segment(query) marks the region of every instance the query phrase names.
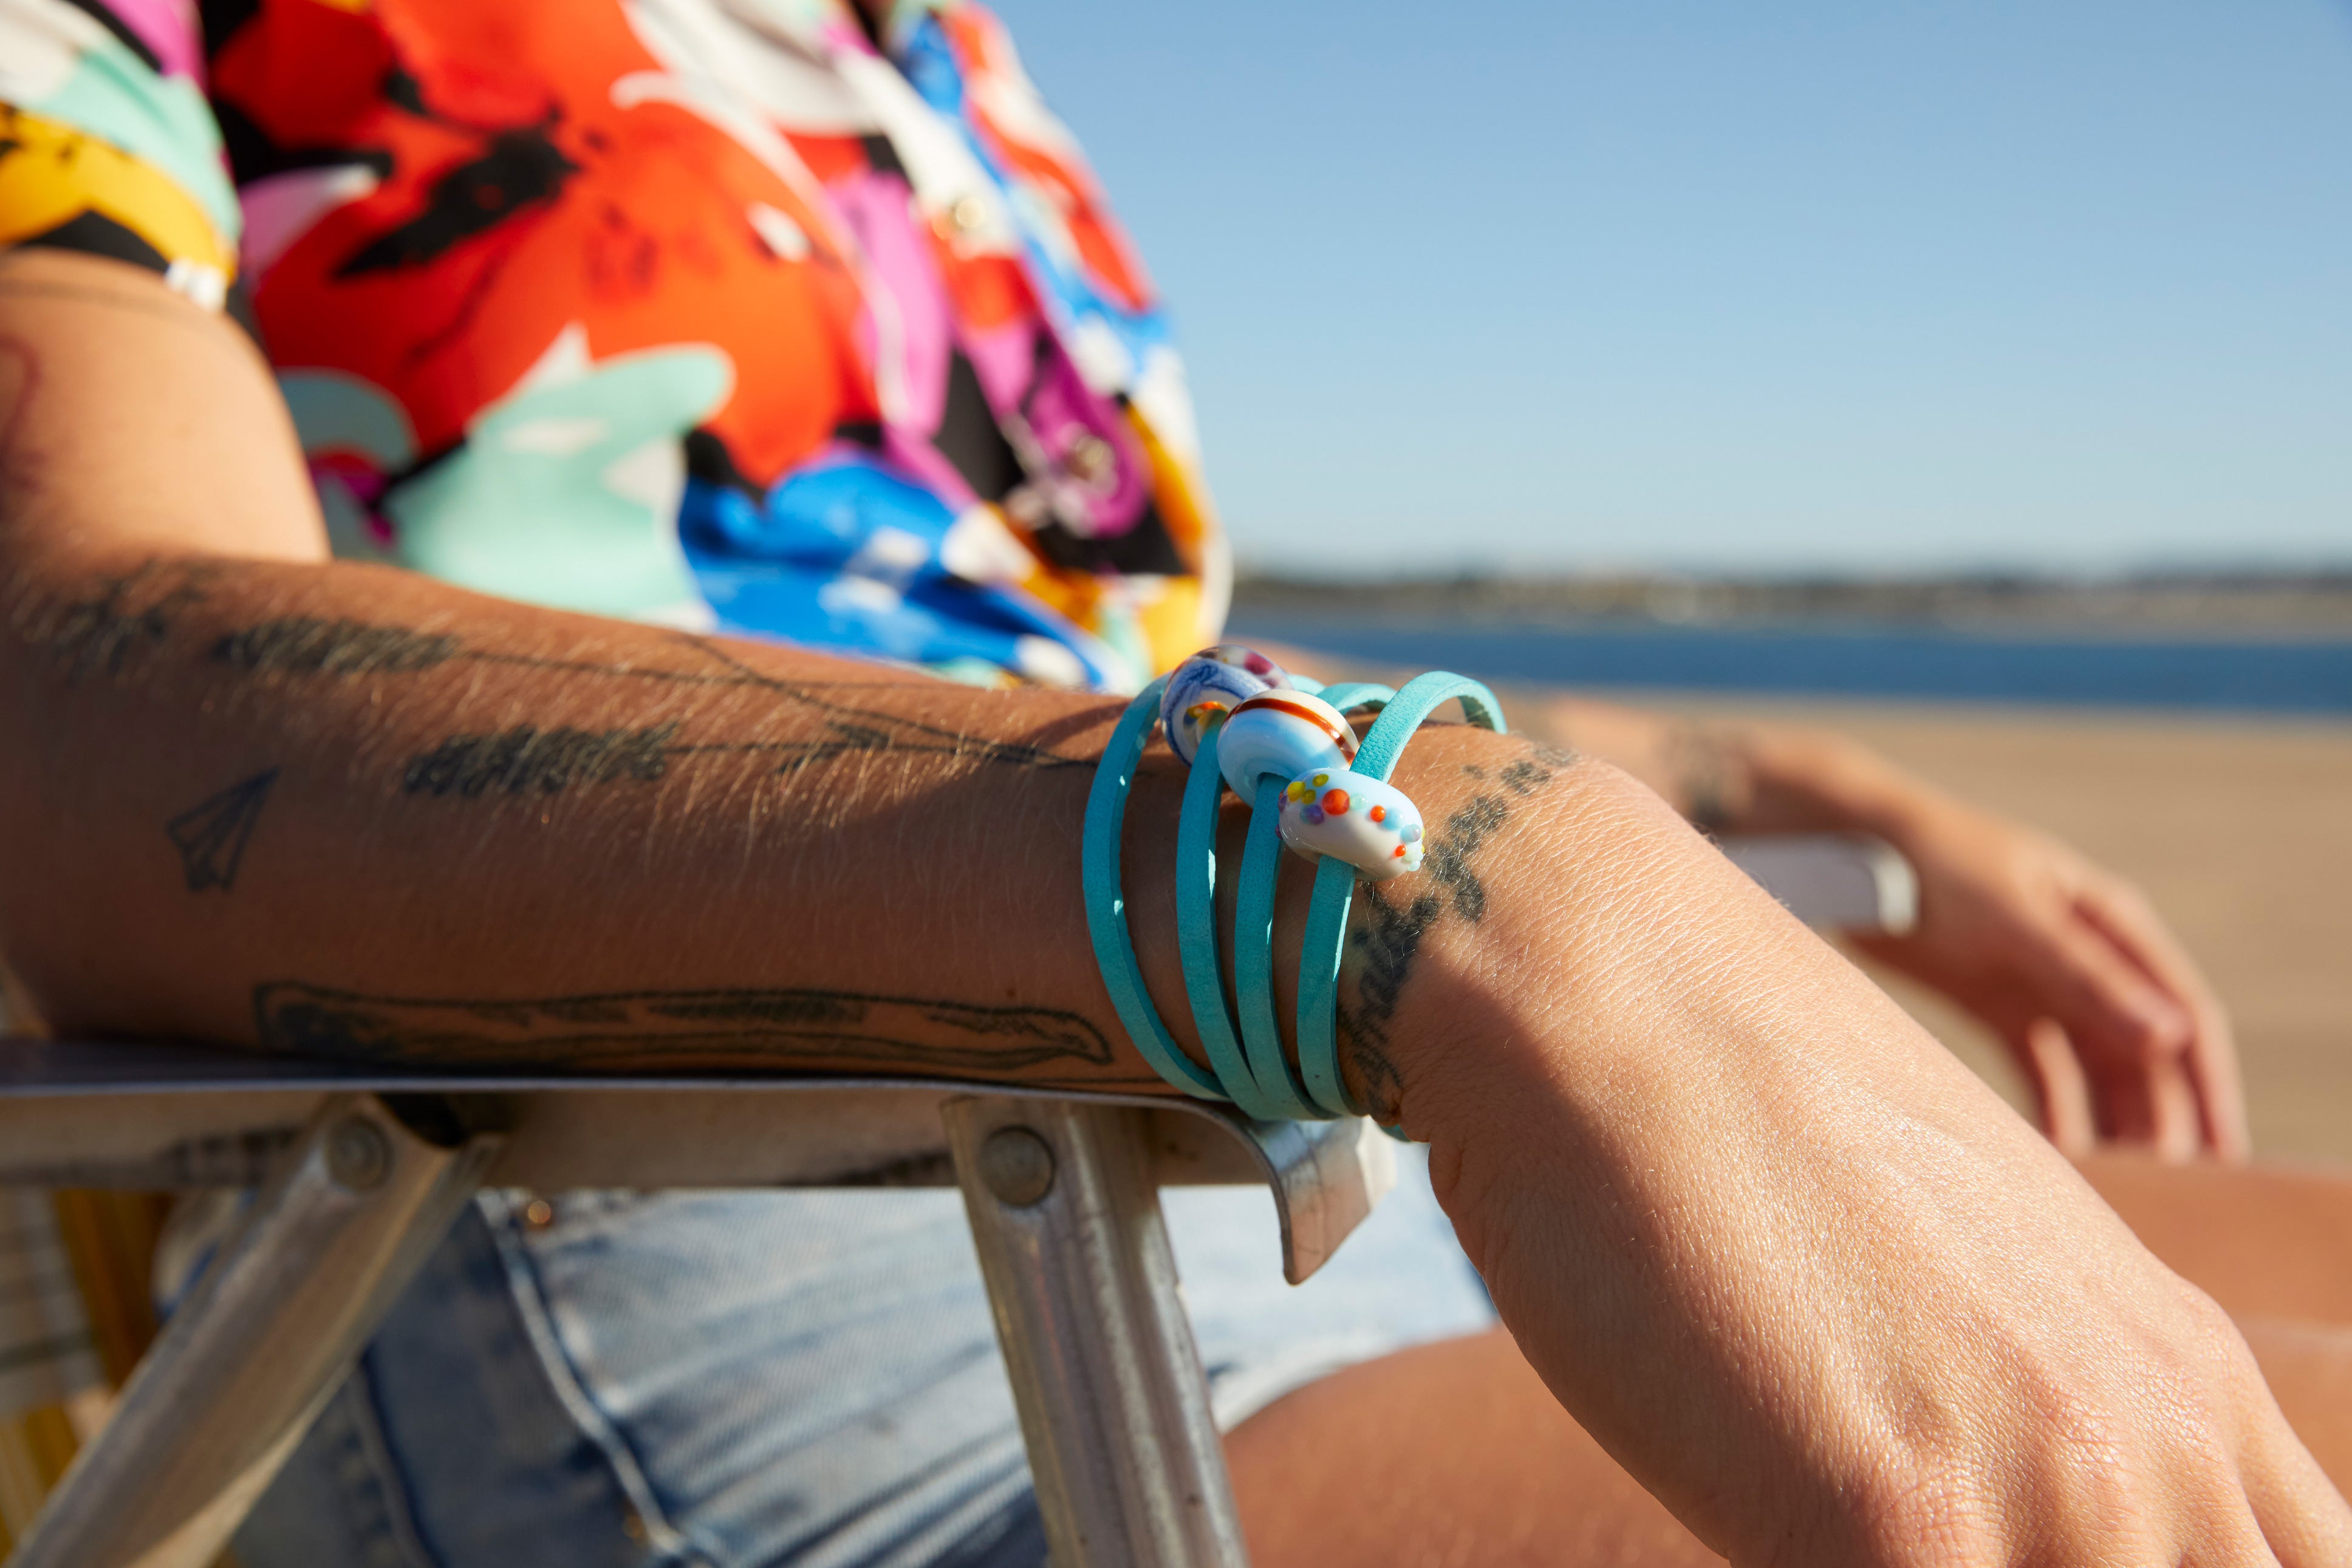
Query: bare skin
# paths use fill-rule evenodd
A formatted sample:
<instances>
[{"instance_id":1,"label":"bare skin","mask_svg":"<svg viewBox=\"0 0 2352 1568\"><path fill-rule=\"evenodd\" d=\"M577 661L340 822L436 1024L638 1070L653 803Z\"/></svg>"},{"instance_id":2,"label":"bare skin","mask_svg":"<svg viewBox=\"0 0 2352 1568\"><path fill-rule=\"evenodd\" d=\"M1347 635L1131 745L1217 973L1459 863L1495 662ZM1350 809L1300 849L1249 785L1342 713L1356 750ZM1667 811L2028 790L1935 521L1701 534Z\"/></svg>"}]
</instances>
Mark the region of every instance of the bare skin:
<instances>
[{"instance_id":1,"label":"bare skin","mask_svg":"<svg viewBox=\"0 0 2352 1568\"><path fill-rule=\"evenodd\" d=\"M58 1029L173 1034L346 1058L838 1068L1066 1083L1145 1083L1088 958L1076 873L1078 808L1117 703L1043 693L980 695L850 664L498 603L404 575L329 563L283 414L248 344L138 272L87 258L28 254L0 270L0 948ZM2065 1162L1832 951L1791 921L1651 791L1612 767L1450 726L1417 739L1397 776L1433 823L1429 873L1361 895L1341 988L1343 1068L1375 1110L1430 1144L1439 1194L1541 1384L1628 1473L1708 1547L1756 1563L2153 1563L2331 1564L2352 1560L2352 1514L2287 1425L2229 1318L2148 1253ZM1164 1013L1182 1019L1169 864L1180 772L1157 752L1140 779L1128 837L1138 953ZM1298 942L1295 877L1276 957Z\"/></svg>"},{"instance_id":2,"label":"bare skin","mask_svg":"<svg viewBox=\"0 0 2352 1568\"><path fill-rule=\"evenodd\" d=\"M1721 1561L1635 1481L1554 1400L1504 1331L1429 1345L1346 1370L1283 1400L1240 1427L1227 1446L1255 1564L1266 1568L1346 1563L1356 1568L1680 1568ZM2238 1322L2297 1433L2339 1487L2352 1482L2352 1184L2333 1177L2170 1166L2110 1155L2086 1162L2084 1175L2169 1266L2212 1293ZM1444 1511L1423 1506L1431 1494L1454 1500Z\"/></svg>"},{"instance_id":3,"label":"bare skin","mask_svg":"<svg viewBox=\"0 0 2352 1568\"><path fill-rule=\"evenodd\" d=\"M2138 1147L2172 1161L2204 1156L2242 1163L2252 1148L2230 1022L2209 984L2137 888L2046 835L1970 807L1841 735L1790 725L1704 726L1591 699L1532 691L1505 694L1520 728L1622 768L1710 833L1863 832L1884 838L1906 854L1921 879L1921 922L1912 933L1864 941L1874 956L1939 990L1993 1027L2037 1092L2042 1129L2065 1153L2080 1157L2100 1147ZM1297 667L1316 671L1318 655L1291 653Z\"/></svg>"}]
</instances>

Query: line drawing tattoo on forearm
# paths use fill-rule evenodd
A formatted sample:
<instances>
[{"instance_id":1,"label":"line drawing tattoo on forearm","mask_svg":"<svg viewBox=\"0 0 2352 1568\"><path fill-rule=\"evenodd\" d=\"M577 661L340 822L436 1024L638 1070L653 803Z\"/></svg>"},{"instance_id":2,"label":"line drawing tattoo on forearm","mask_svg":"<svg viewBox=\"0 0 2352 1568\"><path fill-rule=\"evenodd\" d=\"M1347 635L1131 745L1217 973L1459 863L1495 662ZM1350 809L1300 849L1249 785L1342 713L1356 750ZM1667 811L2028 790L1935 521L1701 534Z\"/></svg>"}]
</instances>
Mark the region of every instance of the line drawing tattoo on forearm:
<instances>
[{"instance_id":1,"label":"line drawing tattoo on forearm","mask_svg":"<svg viewBox=\"0 0 2352 1568\"><path fill-rule=\"evenodd\" d=\"M289 980L262 983L253 996L257 1039L266 1051L359 1064L598 1071L797 1070L856 1063L897 1070L996 1076L1039 1067L1102 1068L1113 1062L1112 1048L1100 1030L1076 1013L1047 1007L995 1006L819 989L768 988L635 991L520 999L451 999L370 995Z\"/></svg>"},{"instance_id":2,"label":"line drawing tattoo on forearm","mask_svg":"<svg viewBox=\"0 0 2352 1568\"><path fill-rule=\"evenodd\" d=\"M553 793L579 783L662 778L670 760L693 756L772 754L781 773L861 752L925 753L1037 769L1091 767L1092 758L1066 757L1045 747L998 741L828 696L811 684L775 679L736 659L707 639L681 634L681 643L718 668L684 669L558 659L470 648L455 633L299 615L273 620L222 636L212 648L213 661L256 674L354 678L417 673L460 662L696 687L759 689L822 716L826 737L809 741L674 743L677 724L601 732L517 727L493 735L453 735L434 750L411 759L403 772L407 791L472 798L486 792L539 789ZM579 766L572 758L629 758L625 767Z\"/></svg>"},{"instance_id":3,"label":"line drawing tattoo on forearm","mask_svg":"<svg viewBox=\"0 0 2352 1568\"><path fill-rule=\"evenodd\" d=\"M402 787L406 793L475 798L487 792L556 794L576 784L602 783L624 778L654 782L664 776L678 725L676 721L654 727L592 731L561 727L543 730L525 725L490 735L455 735L434 750L413 758L404 769Z\"/></svg>"},{"instance_id":4,"label":"line drawing tattoo on forearm","mask_svg":"<svg viewBox=\"0 0 2352 1568\"><path fill-rule=\"evenodd\" d=\"M1403 1082L1391 1054L1390 1030L1424 938L1448 912L1475 925L1487 911L1487 890L1472 865L1480 852L1512 819L1515 801L1533 794L1579 760L1573 753L1538 745L1496 772L1466 764L1465 775L1500 787L1496 792L1482 792L1456 810L1429 840L1423 868L1436 885L1359 883L1356 927L1349 933L1354 998L1343 997L1336 1013L1339 1041L1363 1084L1365 1103L1377 1121L1392 1126L1401 1113Z\"/></svg>"},{"instance_id":5,"label":"line drawing tattoo on forearm","mask_svg":"<svg viewBox=\"0 0 2352 1568\"><path fill-rule=\"evenodd\" d=\"M425 632L407 628L372 625L350 620L298 616L277 619L225 635L214 645L213 659L243 670L351 676L419 671L436 667L459 653L460 640L453 634Z\"/></svg>"},{"instance_id":6,"label":"line drawing tattoo on forearm","mask_svg":"<svg viewBox=\"0 0 2352 1568\"><path fill-rule=\"evenodd\" d=\"M134 569L105 577L87 597L58 605L20 607L14 617L16 632L72 682L92 674L121 675L137 656L161 646L179 613L205 598L205 567L193 563L171 564L152 559Z\"/></svg>"},{"instance_id":7,"label":"line drawing tattoo on forearm","mask_svg":"<svg viewBox=\"0 0 2352 1568\"><path fill-rule=\"evenodd\" d=\"M233 887L249 840L279 769L273 768L228 787L168 821L165 831L181 853L187 891L194 894L216 888L225 893Z\"/></svg>"}]
</instances>

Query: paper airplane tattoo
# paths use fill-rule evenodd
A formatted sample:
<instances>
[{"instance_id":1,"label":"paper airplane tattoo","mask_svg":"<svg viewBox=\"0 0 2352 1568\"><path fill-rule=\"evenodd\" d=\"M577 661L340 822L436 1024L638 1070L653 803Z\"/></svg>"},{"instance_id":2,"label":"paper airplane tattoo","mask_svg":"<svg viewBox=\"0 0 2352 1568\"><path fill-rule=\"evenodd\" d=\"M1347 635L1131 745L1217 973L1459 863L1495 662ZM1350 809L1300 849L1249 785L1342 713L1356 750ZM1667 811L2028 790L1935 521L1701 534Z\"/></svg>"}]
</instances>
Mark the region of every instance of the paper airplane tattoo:
<instances>
[{"instance_id":1,"label":"paper airplane tattoo","mask_svg":"<svg viewBox=\"0 0 2352 1568\"><path fill-rule=\"evenodd\" d=\"M192 894L216 887L226 892L232 887L245 851L263 805L279 770L274 768L219 792L167 822L167 831L183 858L187 888Z\"/></svg>"}]
</instances>

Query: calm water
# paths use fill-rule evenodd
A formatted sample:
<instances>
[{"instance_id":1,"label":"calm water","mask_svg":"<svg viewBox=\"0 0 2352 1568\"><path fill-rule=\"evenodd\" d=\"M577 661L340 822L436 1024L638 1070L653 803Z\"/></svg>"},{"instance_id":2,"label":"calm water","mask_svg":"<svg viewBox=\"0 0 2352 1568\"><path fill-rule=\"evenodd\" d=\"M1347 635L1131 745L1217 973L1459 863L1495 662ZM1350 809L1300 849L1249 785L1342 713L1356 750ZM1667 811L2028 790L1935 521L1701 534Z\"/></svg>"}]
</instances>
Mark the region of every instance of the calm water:
<instances>
[{"instance_id":1,"label":"calm water","mask_svg":"<svg viewBox=\"0 0 2352 1568\"><path fill-rule=\"evenodd\" d=\"M1360 658L1423 668L1447 668L1486 678L1602 687L1644 687L1738 693L2316 715L2352 715L2352 628L2342 640L2157 640L1989 634L1912 626L1789 624L1668 626L1635 622L1534 625L1420 622L1370 623L1328 618L1243 618L1234 630Z\"/></svg>"}]
</instances>

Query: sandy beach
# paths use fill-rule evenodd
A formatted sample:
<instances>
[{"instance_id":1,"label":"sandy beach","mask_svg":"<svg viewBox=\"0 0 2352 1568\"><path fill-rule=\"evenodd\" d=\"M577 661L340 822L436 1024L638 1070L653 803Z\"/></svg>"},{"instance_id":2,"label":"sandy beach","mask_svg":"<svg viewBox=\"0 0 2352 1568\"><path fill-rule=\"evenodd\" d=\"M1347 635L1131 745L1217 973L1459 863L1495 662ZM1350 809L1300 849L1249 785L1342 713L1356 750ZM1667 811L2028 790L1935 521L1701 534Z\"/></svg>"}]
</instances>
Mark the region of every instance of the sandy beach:
<instances>
[{"instance_id":1,"label":"sandy beach","mask_svg":"<svg viewBox=\"0 0 2352 1568\"><path fill-rule=\"evenodd\" d=\"M1630 703L1706 716L1788 718L1842 729L1965 797L2053 831L2142 885L2208 972L2232 1013L2244 1064L2256 1149L2263 1159L2352 1167L2352 724L1812 702L1738 703L1644 692L1615 694ZM1969 1019L1898 979L1887 988L2011 1098L2022 1103L2022 1087L1990 1038Z\"/></svg>"}]
</instances>

